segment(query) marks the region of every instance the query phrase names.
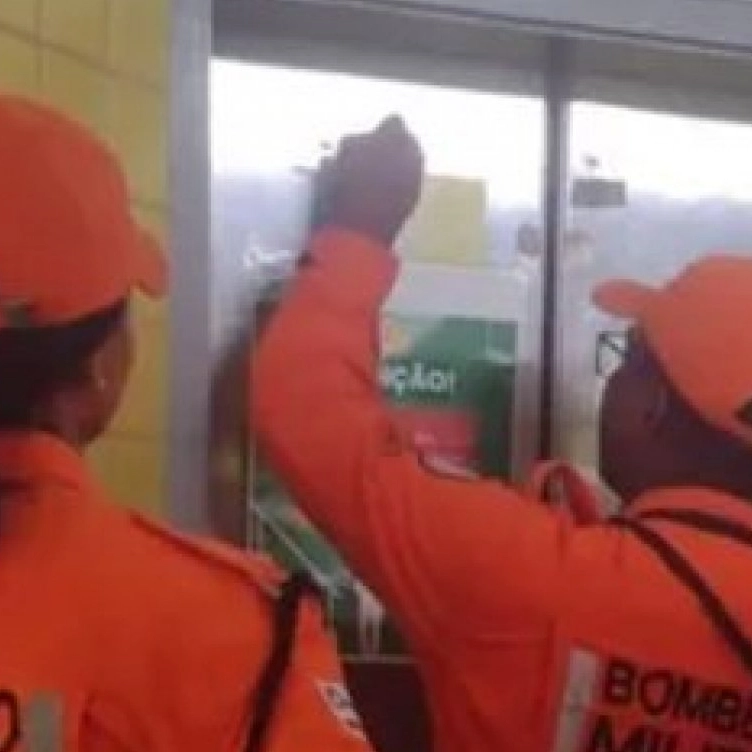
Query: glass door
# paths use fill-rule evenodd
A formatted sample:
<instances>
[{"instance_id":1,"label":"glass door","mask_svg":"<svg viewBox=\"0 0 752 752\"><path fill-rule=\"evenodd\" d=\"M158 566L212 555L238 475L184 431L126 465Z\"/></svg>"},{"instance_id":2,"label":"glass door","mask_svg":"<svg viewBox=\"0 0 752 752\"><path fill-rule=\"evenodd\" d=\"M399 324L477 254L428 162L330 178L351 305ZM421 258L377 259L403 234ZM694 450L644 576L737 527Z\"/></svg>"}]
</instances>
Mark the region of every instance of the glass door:
<instances>
[{"instance_id":1,"label":"glass door","mask_svg":"<svg viewBox=\"0 0 752 752\"><path fill-rule=\"evenodd\" d=\"M572 103L569 207L560 262L559 315L559 375L557 395L557 442L559 452L592 473L597 473L598 440L597 419L601 392L606 377L617 362L624 325L595 311L589 303L590 288L601 279L625 277L660 285L693 260L712 252L752 253L752 124L674 115L584 101Z\"/></svg>"},{"instance_id":2,"label":"glass door","mask_svg":"<svg viewBox=\"0 0 752 752\"><path fill-rule=\"evenodd\" d=\"M399 281L383 312L382 387L392 402L396 416L427 461L454 471L505 477L524 474L536 446L542 229L540 200L543 151L543 107L540 98L476 91L318 71L218 62L212 68L212 139L216 341L231 341L254 308L258 327L270 312L304 242L309 212L311 177L321 156L333 150L342 135L371 128L388 114L400 113L425 149L428 176L420 206L397 244L404 263ZM345 650L352 655L392 657L402 655L402 644L371 594L352 578L337 556L292 506L282 485L263 467L256 465L249 482L249 543L273 553L289 568L306 567L327 592Z\"/></svg>"}]
</instances>

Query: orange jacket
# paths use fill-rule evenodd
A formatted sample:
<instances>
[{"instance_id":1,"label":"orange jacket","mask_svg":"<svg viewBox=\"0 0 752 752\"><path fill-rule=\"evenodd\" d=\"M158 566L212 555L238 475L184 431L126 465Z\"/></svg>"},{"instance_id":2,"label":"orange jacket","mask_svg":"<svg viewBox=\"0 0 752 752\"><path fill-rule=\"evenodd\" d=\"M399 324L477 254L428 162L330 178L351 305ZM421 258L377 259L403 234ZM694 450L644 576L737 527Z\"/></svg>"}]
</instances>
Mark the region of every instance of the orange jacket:
<instances>
[{"instance_id":1,"label":"orange jacket","mask_svg":"<svg viewBox=\"0 0 752 752\"><path fill-rule=\"evenodd\" d=\"M60 442L42 435L0 435L0 476L3 480L0 530L0 751L62 749L72 752L195 752L243 750L247 739L257 679L270 651L271 592L282 579L271 565L220 545L176 535L107 501L88 473L80 457ZM300 636L266 749L272 752L322 751L363 752L367 749L343 690L336 655L322 628L318 606L306 604L299 624Z\"/></svg>"},{"instance_id":2,"label":"orange jacket","mask_svg":"<svg viewBox=\"0 0 752 752\"><path fill-rule=\"evenodd\" d=\"M254 419L266 452L310 518L334 541L361 577L385 600L411 644L428 689L437 749L444 752L709 752L752 749L752 681L698 604L697 598L633 531L610 524L580 525L498 482L452 480L430 473L402 443L379 392L377 380L377 320L380 306L393 281L397 264L386 250L358 235L330 228L313 239L311 263L301 273L266 334L255 364ZM705 489L675 489L652 493L636 503L630 514L662 534L700 570L743 628L752 633L752 553L744 544L665 519L670 510L711 513L752 526L752 506Z\"/></svg>"}]
</instances>

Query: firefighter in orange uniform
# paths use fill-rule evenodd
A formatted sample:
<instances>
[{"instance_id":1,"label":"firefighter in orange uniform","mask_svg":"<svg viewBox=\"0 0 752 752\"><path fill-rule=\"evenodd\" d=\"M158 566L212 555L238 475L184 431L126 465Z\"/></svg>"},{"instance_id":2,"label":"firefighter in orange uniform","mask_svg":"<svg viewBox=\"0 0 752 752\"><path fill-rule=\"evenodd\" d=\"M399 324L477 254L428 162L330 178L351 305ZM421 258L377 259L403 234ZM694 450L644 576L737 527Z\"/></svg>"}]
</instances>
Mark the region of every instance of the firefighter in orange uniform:
<instances>
[{"instance_id":1,"label":"firefighter in orange uniform","mask_svg":"<svg viewBox=\"0 0 752 752\"><path fill-rule=\"evenodd\" d=\"M590 519L580 483L577 516L554 509L503 483L453 479L430 472L398 435L379 391L377 325L380 308L399 270L392 243L417 200L422 174L421 150L398 119L390 119L370 134L345 139L329 171L328 224L310 239L308 259L265 337L255 363L254 421L267 454L311 519L333 540L362 578L383 598L410 642L427 688L438 752L711 752L752 750L752 454L752 258L712 256L691 266L661 290L626 282L607 283L595 293L599 306L632 322L628 353L603 396L602 473L626 503L620 516L607 520Z\"/></svg>"},{"instance_id":2,"label":"firefighter in orange uniform","mask_svg":"<svg viewBox=\"0 0 752 752\"><path fill-rule=\"evenodd\" d=\"M87 468L81 452L104 430L119 403L132 357L127 305L134 288L155 296L165 289L165 272L161 254L130 216L124 179L112 156L79 126L45 108L12 97L0 96L0 609L0 748L2 752L54 750L93 752L222 752L365 752L368 747L344 686L333 647L323 628L319 606L300 577L287 581L270 564L217 544L177 535L110 502Z\"/></svg>"}]
</instances>

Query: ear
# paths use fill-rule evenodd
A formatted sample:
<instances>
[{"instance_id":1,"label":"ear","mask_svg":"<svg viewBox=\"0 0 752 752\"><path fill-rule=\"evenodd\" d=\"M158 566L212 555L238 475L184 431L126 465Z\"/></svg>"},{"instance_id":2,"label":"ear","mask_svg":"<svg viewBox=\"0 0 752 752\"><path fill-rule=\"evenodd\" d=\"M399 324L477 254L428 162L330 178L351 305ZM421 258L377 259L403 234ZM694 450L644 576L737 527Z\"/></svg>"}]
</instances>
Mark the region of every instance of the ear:
<instances>
[{"instance_id":1,"label":"ear","mask_svg":"<svg viewBox=\"0 0 752 752\"><path fill-rule=\"evenodd\" d=\"M104 348L100 348L89 357L86 369L86 374L90 385L100 394L106 391L108 386L108 376L104 352Z\"/></svg>"},{"instance_id":2,"label":"ear","mask_svg":"<svg viewBox=\"0 0 752 752\"><path fill-rule=\"evenodd\" d=\"M671 395L669 386L662 377L657 374L646 379L645 390L644 412L643 417L647 429L653 435L660 434L665 430L670 412Z\"/></svg>"}]
</instances>

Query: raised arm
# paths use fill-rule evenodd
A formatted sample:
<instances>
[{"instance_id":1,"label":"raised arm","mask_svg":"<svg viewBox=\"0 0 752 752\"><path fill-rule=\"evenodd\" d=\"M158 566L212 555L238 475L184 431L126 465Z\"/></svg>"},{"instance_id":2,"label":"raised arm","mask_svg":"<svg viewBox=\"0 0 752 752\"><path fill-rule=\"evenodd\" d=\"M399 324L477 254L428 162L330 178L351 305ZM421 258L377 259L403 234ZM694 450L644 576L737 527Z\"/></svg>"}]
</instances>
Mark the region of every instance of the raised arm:
<instances>
[{"instance_id":1,"label":"raised arm","mask_svg":"<svg viewBox=\"0 0 752 752\"><path fill-rule=\"evenodd\" d=\"M446 630L480 627L486 616L494 625L505 608L512 618L522 605L514 594L528 559L541 583L525 581L524 598L537 600L550 585L542 562L549 558L553 568L562 530L556 518L502 484L451 479L426 470L413 451L400 438L378 386L378 322L381 305L395 278L398 264L389 246L417 199L422 169L419 148L398 123L391 123L372 134L346 142L339 155L328 226L311 240L308 260L265 335L255 362L253 387L254 425L266 454L309 517L333 541L355 570L383 599L409 632L433 637Z\"/></svg>"}]
</instances>

